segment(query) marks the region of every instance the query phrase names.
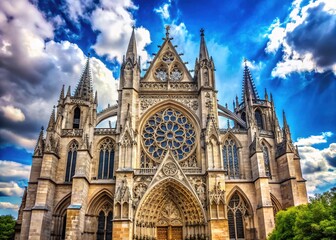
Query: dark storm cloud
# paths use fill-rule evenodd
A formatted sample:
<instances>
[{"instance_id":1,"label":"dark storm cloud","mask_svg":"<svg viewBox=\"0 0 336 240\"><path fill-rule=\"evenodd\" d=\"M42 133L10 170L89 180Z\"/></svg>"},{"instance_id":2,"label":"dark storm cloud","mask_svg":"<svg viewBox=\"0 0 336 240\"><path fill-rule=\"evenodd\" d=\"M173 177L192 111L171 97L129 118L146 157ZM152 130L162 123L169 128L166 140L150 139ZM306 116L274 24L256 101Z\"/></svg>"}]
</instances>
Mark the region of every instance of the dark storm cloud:
<instances>
[{"instance_id":1,"label":"dark storm cloud","mask_svg":"<svg viewBox=\"0 0 336 240\"><path fill-rule=\"evenodd\" d=\"M328 67L335 63L336 63L336 16L323 10L325 4L321 2L318 6L310 8L307 11L308 16L303 23L296 27L293 32L289 32L287 36L287 41L292 48L298 52L302 54L311 53L316 62L319 67Z\"/></svg>"}]
</instances>

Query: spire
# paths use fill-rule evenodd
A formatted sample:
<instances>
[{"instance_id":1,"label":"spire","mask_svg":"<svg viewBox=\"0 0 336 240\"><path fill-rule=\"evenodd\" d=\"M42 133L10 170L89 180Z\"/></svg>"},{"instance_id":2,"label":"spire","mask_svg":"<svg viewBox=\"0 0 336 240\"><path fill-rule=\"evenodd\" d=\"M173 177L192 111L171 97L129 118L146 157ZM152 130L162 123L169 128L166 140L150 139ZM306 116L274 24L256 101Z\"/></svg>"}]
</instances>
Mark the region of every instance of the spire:
<instances>
[{"instance_id":1,"label":"spire","mask_svg":"<svg viewBox=\"0 0 336 240\"><path fill-rule=\"evenodd\" d=\"M289 141L291 141L291 135L289 127L287 123L286 114L285 116L285 112L283 109L283 139Z\"/></svg>"},{"instance_id":2,"label":"spire","mask_svg":"<svg viewBox=\"0 0 336 240\"><path fill-rule=\"evenodd\" d=\"M132 26L133 30L132 31L131 37L129 43L126 54L126 60L129 59L131 59L133 63L136 62L137 58L137 50L136 45L135 30L135 26Z\"/></svg>"},{"instance_id":3,"label":"spire","mask_svg":"<svg viewBox=\"0 0 336 240\"><path fill-rule=\"evenodd\" d=\"M268 100L268 96L267 89L265 87L265 93L264 98L267 102Z\"/></svg>"},{"instance_id":4,"label":"spire","mask_svg":"<svg viewBox=\"0 0 336 240\"><path fill-rule=\"evenodd\" d=\"M59 102L64 99L64 89L65 85L63 84L60 94L59 98Z\"/></svg>"},{"instance_id":5,"label":"spire","mask_svg":"<svg viewBox=\"0 0 336 240\"><path fill-rule=\"evenodd\" d=\"M245 93L246 95L248 100L254 100L259 99L259 97L255 86L249 69L247 65L247 61L245 58L244 60L245 65L244 70L243 87L243 97Z\"/></svg>"},{"instance_id":6,"label":"spire","mask_svg":"<svg viewBox=\"0 0 336 240\"><path fill-rule=\"evenodd\" d=\"M71 86L69 85L66 95L66 97L71 97Z\"/></svg>"},{"instance_id":7,"label":"spire","mask_svg":"<svg viewBox=\"0 0 336 240\"><path fill-rule=\"evenodd\" d=\"M36 145L34 151L34 156L41 156L43 154L44 148L44 146L43 133L44 129L42 125L41 129Z\"/></svg>"},{"instance_id":8,"label":"spire","mask_svg":"<svg viewBox=\"0 0 336 240\"><path fill-rule=\"evenodd\" d=\"M93 99L92 79L90 65L90 54L88 54L86 65L84 69L83 73L75 91L75 95L74 96L78 98L82 98L84 100L88 101L92 101Z\"/></svg>"},{"instance_id":9,"label":"spire","mask_svg":"<svg viewBox=\"0 0 336 240\"><path fill-rule=\"evenodd\" d=\"M54 129L55 123L55 106L54 106L52 111L48 125L47 131L50 131Z\"/></svg>"},{"instance_id":10,"label":"spire","mask_svg":"<svg viewBox=\"0 0 336 240\"><path fill-rule=\"evenodd\" d=\"M205 60L210 60L204 37L204 30L203 28L200 30L201 34L201 41L200 46L199 59L200 61Z\"/></svg>"}]
</instances>

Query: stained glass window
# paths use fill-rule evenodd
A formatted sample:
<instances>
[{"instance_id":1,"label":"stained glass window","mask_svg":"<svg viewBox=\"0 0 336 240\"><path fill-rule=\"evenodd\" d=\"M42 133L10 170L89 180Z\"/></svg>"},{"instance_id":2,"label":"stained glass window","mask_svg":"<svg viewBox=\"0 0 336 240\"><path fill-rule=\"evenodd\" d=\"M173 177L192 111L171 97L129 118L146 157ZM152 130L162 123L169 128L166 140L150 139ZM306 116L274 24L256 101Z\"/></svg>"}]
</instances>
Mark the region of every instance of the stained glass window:
<instances>
[{"instance_id":1,"label":"stained glass window","mask_svg":"<svg viewBox=\"0 0 336 240\"><path fill-rule=\"evenodd\" d=\"M111 179L113 178L114 160L114 145L111 138L107 138L100 144L99 160L98 175L98 179Z\"/></svg>"},{"instance_id":2,"label":"stained glass window","mask_svg":"<svg viewBox=\"0 0 336 240\"><path fill-rule=\"evenodd\" d=\"M76 107L74 111L73 127L73 128L77 128L78 129L80 125L80 108L78 107Z\"/></svg>"},{"instance_id":3,"label":"stained glass window","mask_svg":"<svg viewBox=\"0 0 336 240\"><path fill-rule=\"evenodd\" d=\"M262 115L260 111L261 110L256 110L255 113L255 117L258 128L263 129L263 124Z\"/></svg>"},{"instance_id":4,"label":"stained glass window","mask_svg":"<svg viewBox=\"0 0 336 240\"><path fill-rule=\"evenodd\" d=\"M193 125L190 120L179 111L171 108L167 108L156 113L148 119L143 129L143 144L145 151L149 157L156 161L161 160L165 155L169 148L170 149L178 161L179 160L184 160L188 158L194 151L196 147L196 134Z\"/></svg>"},{"instance_id":5,"label":"stained glass window","mask_svg":"<svg viewBox=\"0 0 336 240\"><path fill-rule=\"evenodd\" d=\"M270 165L269 156L269 152L267 146L264 144L262 144L263 156L264 160L265 172L266 176L271 177Z\"/></svg>"},{"instance_id":6,"label":"stained glass window","mask_svg":"<svg viewBox=\"0 0 336 240\"><path fill-rule=\"evenodd\" d=\"M243 218L248 215L248 210L247 205L243 198L238 195L238 193L234 193L228 205L228 213L229 233L230 239L235 239L233 240L240 239L244 239L245 234L244 233L244 222Z\"/></svg>"},{"instance_id":7,"label":"stained glass window","mask_svg":"<svg viewBox=\"0 0 336 240\"><path fill-rule=\"evenodd\" d=\"M97 236L97 240L112 240L112 220L113 216L111 211L108 212L107 217L104 212L105 211L101 211L99 214L98 219L98 225Z\"/></svg>"},{"instance_id":8,"label":"stained glass window","mask_svg":"<svg viewBox=\"0 0 336 240\"><path fill-rule=\"evenodd\" d=\"M230 138L229 138L224 142L223 151L222 149L223 161L224 169L229 177L230 178L240 178L240 170L238 153L238 149L234 140Z\"/></svg>"},{"instance_id":9,"label":"stained glass window","mask_svg":"<svg viewBox=\"0 0 336 240\"><path fill-rule=\"evenodd\" d=\"M68 153L67 161L66 170L65 182L69 182L72 181L72 177L73 177L75 173L76 163L77 154L78 144L76 141L73 141L70 145Z\"/></svg>"}]
</instances>

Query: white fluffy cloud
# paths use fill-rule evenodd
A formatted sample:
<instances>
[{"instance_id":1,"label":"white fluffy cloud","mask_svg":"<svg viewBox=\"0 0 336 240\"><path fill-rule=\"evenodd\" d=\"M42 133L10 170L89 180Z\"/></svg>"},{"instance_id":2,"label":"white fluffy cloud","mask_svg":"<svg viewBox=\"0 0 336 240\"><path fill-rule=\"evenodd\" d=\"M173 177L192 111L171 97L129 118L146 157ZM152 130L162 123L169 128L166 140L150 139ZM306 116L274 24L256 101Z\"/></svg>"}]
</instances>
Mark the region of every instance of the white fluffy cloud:
<instances>
[{"instance_id":1,"label":"white fluffy cloud","mask_svg":"<svg viewBox=\"0 0 336 240\"><path fill-rule=\"evenodd\" d=\"M5 0L0 2L0 73L1 77L0 86L0 100L1 110L0 119L1 125L0 143L13 143L30 149L34 147L40 124L47 124L53 105L57 104L59 93L63 84L67 86L71 85L73 91L78 82L86 60L84 53L77 45L68 41L54 42L53 38L55 21L48 22L35 6L26 0L19 0L15 1ZM114 103L117 97L117 82L113 77L112 72L98 59L92 58L93 87L98 93L99 108L105 108L108 103ZM146 42L150 36L140 38L146 35L146 29L138 28L140 43ZM74 17L85 13L74 9ZM145 46L139 44L140 48ZM58 24L62 24L58 19Z\"/></svg>"},{"instance_id":2,"label":"white fluffy cloud","mask_svg":"<svg viewBox=\"0 0 336 240\"><path fill-rule=\"evenodd\" d=\"M15 107L10 105L6 105L8 106L0 106L0 111L2 111L5 117L15 122L20 122L25 120L25 116L21 110L21 109Z\"/></svg>"},{"instance_id":3,"label":"white fluffy cloud","mask_svg":"<svg viewBox=\"0 0 336 240\"><path fill-rule=\"evenodd\" d=\"M0 202L0 209L10 209L17 210L19 209L19 205L8 202Z\"/></svg>"},{"instance_id":4,"label":"white fluffy cloud","mask_svg":"<svg viewBox=\"0 0 336 240\"><path fill-rule=\"evenodd\" d=\"M154 11L160 15L162 19L166 20L170 18L169 8L171 7L171 2L170 0L166 3L163 3L163 5L157 8L154 8Z\"/></svg>"},{"instance_id":5,"label":"white fluffy cloud","mask_svg":"<svg viewBox=\"0 0 336 240\"><path fill-rule=\"evenodd\" d=\"M12 181L8 182L0 182L0 196L22 196L24 191L24 189L19 186L16 182Z\"/></svg>"},{"instance_id":6,"label":"white fluffy cloud","mask_svg":"<svg viewBox=\"0 0 336 240\"><path fill-rule=\"evenodd\" d=\"M320 135L313 135L309 137L305 138L298 138L297 143L296 141L295 145L300 146L310 146L316 144L322 143L326 143L327 142L327 138L332 136L334 134L331 132L324 132Z\"/></svg>"},{"instance_id":7,"label":"white fluffy cloud","mask_svg":"<svg viewBox=\"0 0 336 240\"><path fill-rule=\"evenodd\" d=\"M125 1L118 0L114 1L101 1L101 7L94 10L91 17L92 27L94 31L99 31L96 42L93 48L100 56L106 56L111 60L116 59L120 64L122 61L122 57L126 52L129 41L131 35L132 27L135 23L133 16L129 9L136 9L132 1ZM150 34L148 30L141 26L136 28L137 50L142 62L144 63L150 58L144 47L150 43Z\"/></svg>"},{"instance_id":8,"label":"white fluffy cloud","mask_svg":"<svg viewBox=\"0 0 336 240\"><path fill-rule=\"evenodd\" d=\"M315 193L323 191L333 186L335 186L336 182L336 143L331 143L328 147L321 149L311 146L313 145L327 142L327 137L329 137L333 134L331 132L327 132L320 135L316 135L305 138L299 138L296 144L300 147L298 147L301 158L301 165L304 177L307 181L306 183L309 196L313 196Z\"/></svg>"},{"instance_id":9,"label":"white fluffy cloud","mask_svg":"<svg viewBox=\"0 0 336 240\"><path fill-rule=\"evenodd\" d=\"M280 23L279 19L275 19L269 29L269 33L267 36L269 39L265 51L268 53L275 53L281 48L283 52L283 58L272 71L272 76L284 78L292 72L300 72L309 71L324 72L331 69L336 75L336 48L334 41L336 34L336 5L335 1L321 0L311 1L306 5L302 7L302 0L293 1L292 10L284 23Z\"/></svg>"},{"instance_id":10,"label":"white fluffy cloud","mask_svg":"<svg viewBox=\"0 0 336 240\"><path fill-rule=\"evenodd\" d=\"M31 166L12 161L0 160L0 170L1 168L0 176L0 180L28 180L30 172Z\"/></svg>"}]
</instances>

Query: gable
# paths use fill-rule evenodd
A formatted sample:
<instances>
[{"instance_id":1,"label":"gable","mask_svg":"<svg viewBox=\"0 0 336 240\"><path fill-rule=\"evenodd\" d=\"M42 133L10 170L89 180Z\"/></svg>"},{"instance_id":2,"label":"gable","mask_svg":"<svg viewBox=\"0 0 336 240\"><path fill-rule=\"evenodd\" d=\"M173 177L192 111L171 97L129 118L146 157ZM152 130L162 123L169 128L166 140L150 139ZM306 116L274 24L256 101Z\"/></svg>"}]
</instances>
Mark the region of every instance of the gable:
<instances>
[{"instance_id":1,"label":"gable","mask_svg":"<svg viewBox=\"0 0 336 240\"><path fill-rule=\"evenodd\" d=\"M189 71L174 47L171 42L170 38L166 38L159 51L151 63L145 75L142 80L142 82L193 82L193 78L191 76Z\"/></svg>"}]
</instances>

